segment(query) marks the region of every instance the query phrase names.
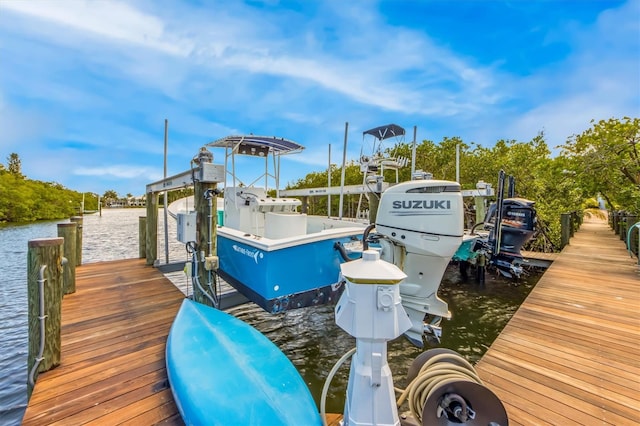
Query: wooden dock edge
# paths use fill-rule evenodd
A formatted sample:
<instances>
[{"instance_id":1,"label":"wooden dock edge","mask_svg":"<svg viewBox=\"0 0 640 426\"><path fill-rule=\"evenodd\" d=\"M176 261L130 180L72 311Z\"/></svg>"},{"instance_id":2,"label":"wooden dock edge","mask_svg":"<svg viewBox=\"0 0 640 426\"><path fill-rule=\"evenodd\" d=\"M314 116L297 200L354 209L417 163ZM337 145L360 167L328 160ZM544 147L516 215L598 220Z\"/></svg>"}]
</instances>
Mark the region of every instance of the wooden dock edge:
<instances>
[{"instance_id":1,"label":"wooden dock edge","mask_svg":"<svg viewBox=\"0 0 640 426\"><path fill-rule=\"evenodd\" d=\"M476 367L485 384L504 402L512 425L555 425L585 424L640 425L640 294L640 276L635 259L630 258L623 243L608 227L606 222L594 218L585 220L581 228L557 257Z\"/></svg>"}]
</instances>

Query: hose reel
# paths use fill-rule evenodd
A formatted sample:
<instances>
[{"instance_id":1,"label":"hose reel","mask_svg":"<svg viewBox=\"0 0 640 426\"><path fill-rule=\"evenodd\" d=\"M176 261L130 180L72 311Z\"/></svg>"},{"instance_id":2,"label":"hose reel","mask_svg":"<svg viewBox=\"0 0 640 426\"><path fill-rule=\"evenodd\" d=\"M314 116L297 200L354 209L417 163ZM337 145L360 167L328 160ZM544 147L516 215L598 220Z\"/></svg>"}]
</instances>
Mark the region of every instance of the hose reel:
<instances>
[{"instance_id":1,"label":"hose reel","mask_svg":"<svg viewBox=\"0 0 640 426\"><path fill-rule=\"evenodd\" d=\"M448 425L508 425L508 418L503 405L494 393L483 385L473 366L455 351L444 348L436 348L424 352L413 361L407 376L409 384L397 401L398 407L407 401L410 411L401 415L401 424L405 426Z\"/></svg>"}]
</instances>

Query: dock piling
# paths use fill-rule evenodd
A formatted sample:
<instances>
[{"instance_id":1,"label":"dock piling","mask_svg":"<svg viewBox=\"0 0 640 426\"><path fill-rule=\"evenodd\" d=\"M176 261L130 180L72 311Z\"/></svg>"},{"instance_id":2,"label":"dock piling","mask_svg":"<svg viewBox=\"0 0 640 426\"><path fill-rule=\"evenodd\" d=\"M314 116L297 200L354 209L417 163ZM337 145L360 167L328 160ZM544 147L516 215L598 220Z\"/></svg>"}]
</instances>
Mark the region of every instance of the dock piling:
<instances>
[{"instance_id":1,"label":"dock piling","mask_svg":"<svg viewBox=\"0 0 640 426\"><path fill-rule=\"evenodd\" d=\"M140 216L139 219L139 258L146 258L146 228L147 224L145 216Z\"/></svg>"},{"instance_id":2,"label":"dock piling","mask_svg":"<svg viewBox=\"0 0 640 426\"><path fill-rule=\"evenodd\" d=\"M570 238L572 234L571 213L561 213L561 249L568 245Z\"/></svg>"},{"instance_id":3,"label":"dock piling","mask_svg":"<svg viewBox=\"0 0 640 426\"><path fill-rule=\"evenodd\" d=\"M194 196L196 215L196 234L198 253L198 264L197 266L198 278L202 288L209 287L205 284L211 281L211 272L205 269L205 257L217 255L216 235L217 217L216 211L215 192L217 185L216 183L198 181L194 183ZM207 305L217 307L210 298L206 296L198 286L194 286L193 292L194 300ZM213 197L213 202L209 203L209 197ZM212 297L216 297L215 293Z\"/></svg>"},{"instance_id":4,"label":"dock piling","mask_svg":"<svg viewBox=\"0 0 640 426\"><path fill-rule=\"evenodd\" d=\"M67 260L67 262L63 269L63 294L68 294L75 293L76 289L75 282L76 278L77 242L77 222L72 222L68 223L62 223L57 225L58 237L64 238L62 254Z\"/></svg>"},{"instance_id":5,"label":"dock piling","mask_svg":"<svg viewBox=\"0 0 640 426\"><path fill-rule=\"evenodd\" d=\"M158 216L158 194L155 192L147 192L146 208L147 212L146 219L146 245L145 243L146 264L150 266L154 264L157 258L157 238Z\"/></svg>"},{"instance_id":6,"label":"dock piling","mask_svg":"<svg viewBox=\"0 0 640 426\"><path fill-rule=\"evenodd\" d=\"M83 216L74 216L70 218L70 222L74 222L77 224L76 237L76 261L75 265L78 266L82 265L82 249L83 245L82 241L83 241Z\"/></svg>"},{"instance_id":7,"label":"dock piling","mask_svg":"<svg viewBox=\"0 0 640 426\"><path fill-rule=\"evenodd\" d=\"M611 214L612 219L611 224L613 230L616 236L617 235L619 234L619 224L620 212L618 211L612 211Z\"/></svg>"},{"instance_id":8,"label":"dock piling","mask_svg":"<svg viewBox=\"0 0 640 426\"><path fill-rule=\"evenodd\" d=\"M28 328L29 336L27 366L31 377L35 378L38 372L46 371L60 364L61 354L61 309L63 292L62 273L62 258L63 238L43 238L28 241ZM28 395L30 396L33 390L33 385L28 382ZM42 308L44 315L40 312L41 304L43 304ZM36 370L30 374L35 365ZM44 331L44 335L40 334Z\"/></svg>"}]
</instances>

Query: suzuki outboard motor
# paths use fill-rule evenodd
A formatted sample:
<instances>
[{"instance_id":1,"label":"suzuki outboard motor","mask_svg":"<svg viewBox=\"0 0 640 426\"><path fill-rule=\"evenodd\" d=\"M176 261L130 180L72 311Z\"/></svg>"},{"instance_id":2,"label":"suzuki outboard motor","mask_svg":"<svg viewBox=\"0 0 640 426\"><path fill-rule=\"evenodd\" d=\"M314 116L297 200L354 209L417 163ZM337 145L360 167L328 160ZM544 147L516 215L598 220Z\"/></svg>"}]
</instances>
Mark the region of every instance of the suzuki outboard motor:
<instances>
[{"instance_id":1,"label":"suzuki outboard motor","mask_svg":"<svg viewBox=\"0 0 640 426\"><path fill-rule=\"evenodd\" d=\"M441 318L450 318L447 304L436 295L444 273L453 255L461 244L464 230L463 221L464 206L460 186L457 182L437 180L414 180L392 186L382 194L377 212L376 229L381 247L381 258L398 266L408 277L400 285L400 293L403 305L412 323L412 327L405 334L416 346L423 347L423 333L432 334L439 339L441 332L439 325ZM426 314L433 315L437 320L429 324L424 324Z\"/></svg>"}]
</instances>

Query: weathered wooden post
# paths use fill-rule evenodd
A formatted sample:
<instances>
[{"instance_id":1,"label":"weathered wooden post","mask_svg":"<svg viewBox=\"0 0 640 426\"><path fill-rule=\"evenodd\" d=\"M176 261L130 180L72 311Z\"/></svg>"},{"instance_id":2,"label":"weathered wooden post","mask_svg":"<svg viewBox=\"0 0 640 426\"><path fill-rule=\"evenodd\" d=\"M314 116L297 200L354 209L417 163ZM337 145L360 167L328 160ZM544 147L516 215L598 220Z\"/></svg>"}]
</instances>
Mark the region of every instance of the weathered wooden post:
<instances>
[{"instance_id":1,"label":"weathered wooden post","mask_svg":"<svg viewBox=\"0 0 640 426\"><path fill-rule=\"evenodd\" d=\"M145 258L146 256L146 216L140 216L139 219L139 258Z\"/></svg>"},{"instance_id":2,"label":"weathered wooden post","mask_svg":"<svg viewBox=\"0 0 640 426\"><path fill-rule=\"evenodd\" d=\"M573 211L569 213L570 215L570 222L569 233L571 239L574 236L576 220L577 213L574 211Z\"/></svg>"},{"instance_id":3,"label":"weathered wooden post","mask_svg":"<svg viewBox=\"0 0 640 426\"><path fill-rule=\"evenodd\" d=\"M63 294L75 293L76 289L76 262L77 222L71 222L69 223L62 223L57 225L58 237L62 237L64 239L62 255L66 258L67 261L63 268Z\"/></svg>"},{"instance_id":4,"label":"weathered wooden post","mask_svg":"<svg viewBox=\"0 0 640 426\"><path fill-rule=\"evenodd\" d=\"M619 218L619 236L620 240L624 241L626 240L627 222L626 223L627 213L625 212L621 212L621 216Z\"/></svg>"},{"instance_id":5,"label":"weathered wooden post","mask_svg":"<svg viewBox=\"0 0 640 426\"><path fill-rule=\"evenodd\" d=\"M194 285L194 300L207 305L217 307L214 301L215 296L208 293L204 294L202 290L207 288L213 273L209 271L218 268L213 259L217 259L217 207L216 194L217 182L223 181L225 175L216 176L213 167L213 154L203 147L197 155L199 169L196 173L200 175L200 179L194 179L194 201L196 213L197 270L198 279L201 289ZM211 173L205 171L205 169L213 171Z\"/></svg>"},{"instance_id":6,"label":"weathered wooden post","mask_svg":"<svg viewBox=\"0 0 640 426\"><path fill-rule=\"evenodd\" d=\"M28 325L29 337L27 365L28 369L28 395L31 395L35 381L38 372L46 371L60 364L61 352L61 304L63 292L62 283L62 256L63 238L47 238L28 240Z\"/></svg>"},{"instance_id":7,"label":"weathered wooden post","mask_svg":"<svg viewBox=\"0 0 640 426\"><path fill-rule=\"evenodd\" d=\"M483 222L485 218L486 214L486 210L485 197L481 196L475 196L474 198L475 206L475 210L476 216L475 223L478 224Z\"/></svg>"},{"instance_id":8,"label":"weathered wooden post","mask_svg":"<svg viewBox=\"0 0 640 426\"><path fill-rule=\"evenodd\" d=\"M565 247L569 243L571 232L571 213L561 213L561 249Z\"/></svg>"},{"instance_id":9,"label":"weathered wooden post","mask_svg":"<svg viewBox=\"0 0 640 426\"><path fill-rule=\"evenodd\" d=\"M75 265L78 266L82 265L83 229L83 216L75 216L70 218L71 222L75 222L77 224L76 235L76 261Z\"/></svg>"},{"instance_id":10,"label":"weathered wooden post","mask_svg":"<svg viewBox=\"0 0 640 426\"><path fill-rule=\"evenodd\" d=\"M613 219L614 214L613 210L607 210L607 217L610 228L612 229L614 228Z\"/></svg>"},{"instance_id":11,"label":"weathered wooden post","mask_svg":"<svg viewBox=\"0 0 640 426\"><path fill-rule=\"evenodd\" d=\"M154 265L157 258L157 239L158 217L158 194L154 192L147 193L146 202L146 208L147 212L146 217L146 243L145 247L146 261L146 265Z\"/></svg>"}]
</instances>

